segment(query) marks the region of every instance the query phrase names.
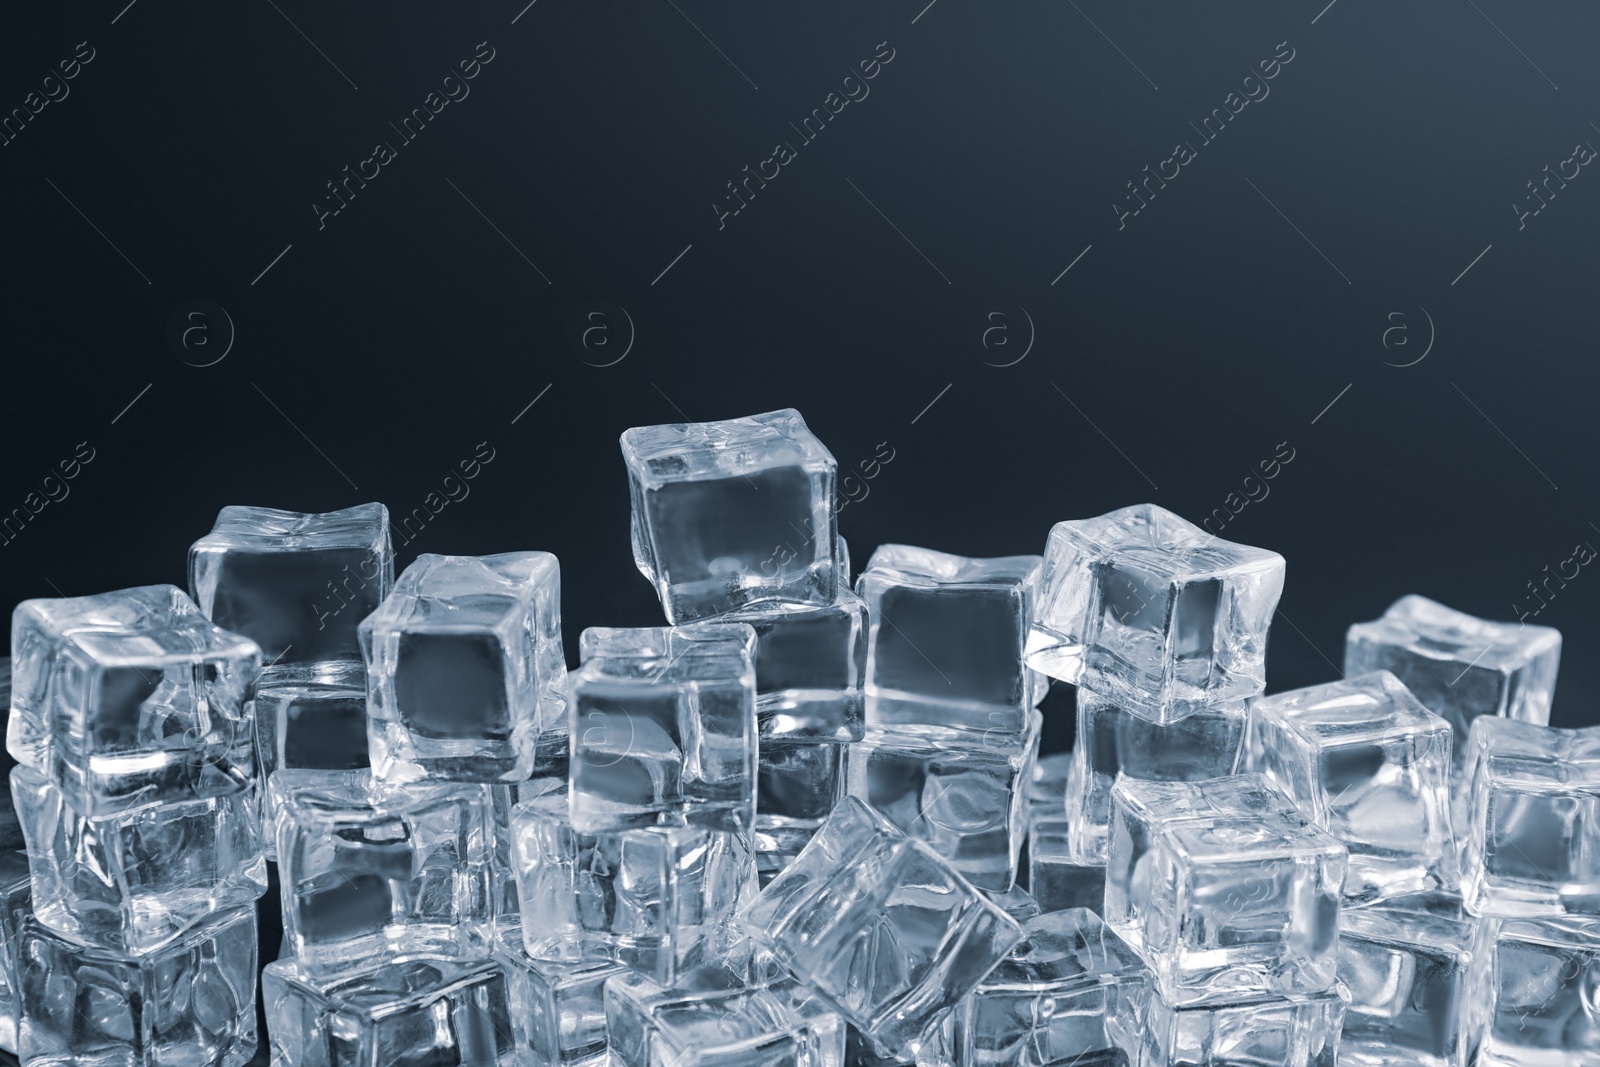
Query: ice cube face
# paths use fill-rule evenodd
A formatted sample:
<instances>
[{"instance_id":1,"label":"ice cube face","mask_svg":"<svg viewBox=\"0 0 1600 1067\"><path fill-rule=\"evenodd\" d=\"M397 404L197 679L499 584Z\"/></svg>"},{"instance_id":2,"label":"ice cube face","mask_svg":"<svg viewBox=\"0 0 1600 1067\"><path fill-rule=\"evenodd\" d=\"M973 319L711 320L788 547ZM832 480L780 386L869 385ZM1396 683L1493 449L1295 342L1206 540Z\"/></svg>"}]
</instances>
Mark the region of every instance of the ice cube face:
<instances>
[{"instance_id":1,"label":"ice cube face","mask_svg":"<svg viewBox=\"0 0 1600 1067\"><path fill-rule=\"evenodd\" d=\"M1309 822L1289 798L1261 774L1245 774L1196 782L1154 782L1123 778L1114 786L1104 915L1110 927L1142 953L1154 972L1161 995L1175 1006L1213 1005L1260 994L1283 995L1316 993L1328 989L1336 978L1338 921L1348 852L1329 832Z\"/></svg>"},{"instance_id":2,"label":"ice cube face","mask_svg":"<svg viewBox=\"0 0 1600 1067\"><path fill-rule=\"evenodd\" d=\"M675 1067L690 1063L705 1067L743 1067L750 1064L778 1064L790 1067L843 1067L845 1032L843 1019L790 979L745 985L726 972L706 968L687 976L676 988L665 988L639 975L623 975L606 982L605 1001L612 1060L616 1067Z\"/></svg>"},{"instance_id":3,"label":"ice cube face","mask_svg":"<svg viewBox=\"0 0 1600 1067\"><path fill-rule=\"evenodd\" d=\"M1350 993L1336 985L1321 993L1271 997L1260 996L1214 1006L1179 1007L1166 1002L1153 989L1137 992L1135 1010L1110 1016L1109 1024L1127 1058L1114 1061L1105 1067L1332 1067L1344 1063L1341 1052L1341 1027Z\"/></svg>"},{"instance_id":4,"label":"ice cube face","mask_svg":"<svg viewBox=\"0 0 1600 1067\"><path fill-rule=\"evenodd\" d=\"M1478 915L1523 916L1574 914L1600 915L1600 727L1570 730L1484 715L1474 721L1468 744L1470 806L1465 833L1463 892L1469 910Z\"/></svg>"},{"instance_id":5,"label":"ice cube face","mask_svg":"<svg viewBox=\"0 0 1600 1067\"><path fill-rule=\"evenodd\" d=\"M867 803L911 837L925 842L979 889L1003 893L1015 883L1018 856L1026 833L1026 784L1032 748L1041 724L1040 713L1030 710L1027 732L1018 737L998 732L986 739L975 738L959 743L939 741L909 727L893 729L869 728L864 741L850 747L847 758L849 794Z\"/></svg>"},{"instance_id":6,"label":"ice cube face","mask_svg":"<svg viewBox=\"0 0 1600 1067\"><path fill-rule=\"evenodd\" d=\"M1086 684L1109 696L1119 694L1140 702L1128 705L1166 723L1183 717L1197 704L1251 696L1265 689L1264 657L1269 626L1282 590L1285 560L1277 553L1224 541L1155 505L1139 505L1092 519L1057 523L1047 542L1038 601L1027 643L1027 665L1057 679Z\"/></svg>"},{"instance_id":7,"label":"ice cube face","mask_svg":"<svg viewBox=\"0 0 1600 1067\"><path fill-rule=\"evenodd\" d=\"M1076 859L1083 864L1105 864L1106 841L1111 812L1111 789L1119 774L1131 778L1160 781L1194 781L1230 775L1236 770L1243 747L1246 729L1245 705L1238 699L1200 706L1180 721L1164 724L1153 721L1147 707L1130 710L1137 702L1121 697L1108 697L1085 685L1077 690L1077 736L1073 754L1076 761L1065 805L1076 829L1072 839Z\"/></svg>"},{"instance_id":8,"label":"ice cube face","mask_svg":"<svg viewBox=\"0 0 1600 1067\"><path fill-rule=\"evenodd\" d=\"M745 929L797 977L823 995L886 1056L914 1054L934 1041L945 1017L1022 938L1021 928L924 843L910 838L881 815L852 797L842 800L798 858L740 912Z\"/></svg>"},{"instance_id":9,"label":"ice cube face","mask_svg":"<svg viewBox=\"0 0 1600 1067\"><path fill-rule=\"evenodd\" d=\"M156 952L128 956L113 949L72 939L33 918L24 922L20 939L21 1061L39 1067L166 1067L187 1064L241 1067L253 1058L258 1043L255 1011L257 927L253 908L241 907L220 912Z\"/></svg>"},{"instance_id":10,"label":"ice cube face","mask_svg":"<svg viewBox=\"0 0 1600 1067\"><path fill-rule=\"evenodd\" d=\"M12 771L11 788L31 856L34 909L40 919L65 934L123 952L155 952L212 913L254 901L266 891L266 874L258 806L251 785L217 796L96 815L80 813L54 784L28 767L20 765Z\"/></svg>"},{"instance_id":11,"label":"ice cube face","mask_svg":"<svg viewBox=\"0 0 1600 1067\"><path fill-rule=\"evenodd\" d=\"M757 732L755 711L754 630L743 624L657 628L585 630L580 640L581 667L572 676L570 690L572 752L570 802L573 827L585 832L618 831L672 821L748 834L754 825L757 766Z\"/></svg>"},{"instance_id":12,"label":"ice cube face","mask_svg":"<svg viewBox=\"0 0 1600 1067\"><path fill-rule=\"evenodd\" d=\"M1063 819L1041 819L1031 821L1028 838L1029 890L1043 913L1048 913L1075 908L1085 908L1099 914L1104 908L1106 870L1103 865L1082 863L1077 860L1071 842L1072 824Z\"/></svg>"},{"instance_id":13,"label":"ice cube face","mask_svg":"<svg viewBox=\"0 0 1600 1067\"><path fill-rule=\"evenodd\" d=\"M1394 673L1426 708L1445 719L1455 730L1457 767L1464 762L1465 744L1472 722L1480 716L1493 715L1547 725L1559 667L1561 636L1556 628L1482 620L1417 595L1407 595L1391 605L1379 619L1354 625L1347 631L1344 670L1348 677L1382 669Z\"/></svg>"},{"instance_id":14,"label":"ice cube face","mask_svg":"<svg viewBox=\"0 0 1600 1067\"><path fill-rule=\"evenodd\" d=\"M724 613L756 602L777 600L822 605L832 602L840 585L835 506L836 461L793 409L722 421L638 427L627 430L620 439L632 495L632 539L636 565L656 589L668 619L676 625Z\"/></svg>"},{"instance_id":15,"label":"ice cube face","mask_svg":"<svg viewBox=\"0 0 1600 1067\"><path fill-rule=\"evenodd\" d=\"M532 958L567 962L613 960L670 984L679 975L712 957L729 939L734 912L753 887L754 864L748 843L741 835L701 828L660 826L590 834L576 830L569 819L564 797L554 796L523 802L512 812L513 860L518 875L524 949Z\"/></svg>"},{"instance_id":16,"label":"ice cube face","mask_svg":"<svg viewBox=\"0 0 1600 1067\"><path fill-rule=\"evenodd\" d=\"M1075 753L1069 751L1045 756L1037 756L1033 762L1027 789L1030 817L1059 818L1064 808L1065 798L1069 791L1069 779L1073 772Z\"/></svg>"},{"instance_id":17,"label":"ice cube face","mask_svg":"<svg viewBox=\"0 0 1600 1067\"><path fill-rule=\"evenodd\" d=\"M1317 821L1350 849L1350 865L1345 887L1346 901L1353 904L1453 887L1458 881L1458 855L1450 820L1452 729L1443 719L1427 710L1393 674L1378 671L1329 683L1251 700L1247 766L1268 776Z\"/></svg>"},{"instance_id":18,"label":"ice cube face","mask_svg":"<svg viewBox=\"0 0 1600 1067\"><path fill-rule=\"evenodd\" d=\"M1351 996L1344 1023L1339 1062L1350 1067L1469 1067L1471 1046L1468 1037L1473 1025L1470 980L1477 924L1462 911L1459 898L1430 895L1400 898L1346 911L1341 918L1339 976Z\"/></svg>"},{"instance_id":19,"label":"ice cube face","mask_svg":"<svg viewBox=\"0 0 1600 1067\"><path fill-rule=\"evenodd\" d=\"M1107 1017L1127 1009L1124 1003L1149 980L1144 963L1091 910L1073 909L1039 916L1024 925L1025 940L981 982L972 995L960 1002L953 1014L949 1058L960 1067L1030 1067L1049 1064L1089 1064L1115 1061L1118 1053L1107 1028Z\"/></svg>"},{"instance_id":20,"label":"ice cube face","mask_svg":"<svg viewBox=\"0 0 1600 1067\"><path fill-rule=\"evenodd\" d=\"M731 612L717 621L750 625L755 633L756 711L763 725L763 737L847 742L861 739L863 727L863 685L866 661L867 611L864 601L846 588L834 603L822 606L764 603Z\"/></svg>"},{"instance_id":21,"label":"ice cube face","mask_svg":"<svg viewBox=\"0 0 1600 1067\"><path fill-rule=\"evenodd\" d=\"M253 697L262 659L255 643L207 622L183 591L160 584L87 597L23 601L13 613L14 683L7 744L13 757L49 777L87 815L142 805L185 801L228 791L255 775Z\"/></svg>"},{"instance_id":22,"label":"ice cube face","mask_svg":"<svg viewBox=\"0 0 1600 1067\"><path fill-rule=\"evenodd\" d=\"M498 945L494 957L505 976L512 1031L519 1054L533 1056L532 1063L549 1067L608 1067L604 987L607 980L628 973L623 966L606 961L570 963L538 960L529 957L518 943Z\"/></svg>"},{"instance_id":23,"label":"ice cube face","mask_svg":"<svg viewBox=\"0 0 1600 1067\"><path fill-rule=\"evenodd\" d=\"M285 946L307 973L326 976L350 972L404 952L454 957L483 953L494 917L492 890L494 835L492 801L488 786L471 784L394 786L380 789L365 772L349 772L336 784L323 772L279 771L270 786L279 796L278 846Z\"/></svg>"},{"instance_id":24,"label":"ice cube face","mask_svg":"<svg viewBox=\"0 0 1600 1067\"><path fill-rule=\"evenodd\" d=\"M0 1048L15 1055L18 1050L18 1031L20 1012L20 985L19 970L21 925L31 913L31 881L26 851L19 849L0 850Z\"/></svg>"},{"instance_id":25,"label":"ice cube face","mask_svg":"<svg viewBox=\"0 0 1600 1067\"><path fill-rule=\"evenodd\" d=\"M857 582L857 590L868 607L871 620L866 681L868 722L879 725L911 725L959 734L997 730L1023 732L1029 711L1043 695L1046 683L1022 664L1022 653L1041 563L1038 555L977 559L892 543L877 548Z\"/></svg>"},{"instance_id":26,"label":"ice cube face","mask_svg":"<svg viewBox=\"0 0 1600 1067\"><path fill-rule=\"evenodd\" d=\"M1478 1025L1471 1036L1478 1067L1597 1067L1600 1063L1600 920L1583 916L1529 920L1485 921L1479 924L1471 980Z\"/></svg>"},{"instance_id":27,"label":"ice cube face","mask_svg":"<svg viewBox=\"0 0 1600 1067\"><path fill-rule=\"evenodd\" d=\"M566 725L566 671L561 639L559 567L555 556L544 552L518 552L480 557L423 555L402 573L389 597L358 628L368 676L371 748L375 775L387 781L521 781L533 773L538 739Z\"/></svg>"},{"instance_id":28,"label":"ice cube face","mask_svg":"<svg viewBox=\"0 0 1600 1067\"><path fill-rule=\"evenodd\" d=\"M290 959L270 963L261 974L273 1067L518 1067L519 1061L510 1015L506 978L492 959L468 960L402 956L363 972L330 979L306 973Z\"/></svg>"},{"instance_id":29,"label":"ice cube face","mask_svg":"<svg viewBox=\"0 0 1600 1067\"><path fill-rule=\"evenodd\" d=\"M222 509L211 532L190 546L189 587L202 612L220 627L248 637L260 647L267 664L280 665L358 659L357 625L388 595L393 584L393 558L387 509L378 502L325 513L299 513L266 508L230 506Z\"/></svg>"}]
</instances>

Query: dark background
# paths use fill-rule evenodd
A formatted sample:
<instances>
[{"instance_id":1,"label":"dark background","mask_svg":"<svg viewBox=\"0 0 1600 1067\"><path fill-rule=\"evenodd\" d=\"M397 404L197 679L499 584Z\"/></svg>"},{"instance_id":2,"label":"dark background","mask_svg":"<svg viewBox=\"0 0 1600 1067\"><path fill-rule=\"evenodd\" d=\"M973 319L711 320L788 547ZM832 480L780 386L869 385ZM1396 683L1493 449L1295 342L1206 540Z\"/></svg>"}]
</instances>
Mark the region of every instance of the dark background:
<instances>
[{"instance_id":1,"label":"dark background","mask_svg":"<svg viewBox=\"0 0 1600 1067\"><path fill-rule=\"evenodd\" d=\"M840 522L860 566L877 543L901 540L979 556L1041 551L1050 524L1150 499L1197 521L1255 493L1222 534L1285 554L1289 577L1269 656L1273 690L1335 678L1345 629L1412 591L1494 619L1532 611L1567 637L1555 722L1597 722L1600 578L1583 569L1541 607L1529 589L1600 536L1595 449L1595 235L1600 179L1584 166L1535 217L1529 186L1600 137L1600 7L1459 0L1385 6L1352 0L1217 5L906 0L785 5L679 0L319 5L287 0L198 5L97 0L9 10L0 43L0 115L11 113L76 51L95 57L0 150L8 417L0 515L64 490L0 543L0 601L184 581L185 551L226 503L321 511L379 499L400 519L464 484L444 480L486 442L494 458L397 553L553 550L563 562L568 647L584 626L657 623L660 610L629 557L627 487L616 438L629 425L722 418L793 405L859 480ZM794 129L867 58L894 56L813 142ZM410 144L394 128L468 58L494 56ZM785 141L797 155L736 217L717 218L733 181ZM1294 55L1210 143L1195 128L1266 59ZM319 221L315 205L382 140L397 154L340 212ZM1128 186L1184 141L1197 155L1134 217ZM1245 479L1285 450L1295 457L1266 484ZM1071 722L1055 714L1048 747L1063 747ZM69 483L45 479L92 450Z\"/></svg>"}]
</instances>

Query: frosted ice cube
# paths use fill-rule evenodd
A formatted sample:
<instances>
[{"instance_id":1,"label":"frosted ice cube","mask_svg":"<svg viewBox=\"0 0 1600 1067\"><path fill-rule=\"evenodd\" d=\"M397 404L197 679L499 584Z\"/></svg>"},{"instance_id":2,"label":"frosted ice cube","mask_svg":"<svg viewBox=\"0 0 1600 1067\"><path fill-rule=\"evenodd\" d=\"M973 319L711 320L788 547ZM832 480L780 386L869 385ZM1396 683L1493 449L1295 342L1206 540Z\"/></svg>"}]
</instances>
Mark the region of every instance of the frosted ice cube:
<instances>
[{"instance_id":1,"label":"frosted ice cube","mask_svg":"<svg viewBox=\"0 0 1600 1067\"><path fill-rule=\"evenodd\" d=\"M1212 1006L1180 1007L1168 1003L1154 989L1142 989L1130 997L1134 1010L1112 1014L1109 1025L1127 1060L1117 1060L1105 1067L1308 1067L1335 1067L1343 1062L1340 1043L1342 1022L1351 994L1337 984L1324 992L1283 996L1260 996Z\"/></svg>"},{"instance_id":2,"label":"frosted ice cube","mask_svg":"<svg viewBox=\"0 0 1600 1067\"><path fill-rule=\"evenodd\" d=\"M923 842L909 838L887 819L852 797L842 800L797 859L740 912L745 929L799 979L818 991L871 1040L878 1055L915 1054L937 1040L937 1031L948 1014L1022 938L1022 929Z\"/></svg>"},{"instance_id":3,"label":"frosted ice cube","mask_svg":"<svg viewBox=\"0 0 1600 1067\"><path fill-rule=\"evenodd\" d=\"M1478 915L1525 916L1572 914L1600 915L1600 727L1564 729L1484 715L1473 721L1468 747L1469 810L1465 830L1463 892L1468 909Z\"/></svg>"},{"instance_id":4,"label":"frosted ice cube","mask_svg":"<svg viewBox=\"0 0 1600 1067\"><path fill-rule=\"evenodd\" d=\"M1111 789L1118 776L1156 781L1194 781L1234 774L1242 753L1246 729L1245 705L1237 699L1199 706L1184 718L1164 725L1153 720L1148 708L1129 710L1140 702L1121 697L1109 697L1084 684L1077 689L1077 731L1074 750L1075 764L1066 798L1066 810L1074 825L1073 844L1079 864L1105 864L1106 840L1111 813Z\"/></svg>"},{"instance_id":5,"label":"frosted ice cube","mask_svg":"<svg viewBox=\"0 0 1600 1067\"><path fill-rule=\"evenodd\" d=\"M514 552L480 557L423 554L399 576L394 589L358 629L369 680L369 727L374 774L386 781L455 781L516 782L534 773L538 738L565 726L566 670L561 638L559 565L555 556L545 552Z\"/></svg>"},{"instance_id":6,"label":"frosted ice cube","mask_svg":"<svg viewBox=\"0 0 1600 1067\"><path fill-rule=\"evenodd\" d=\"M24 850L8 848L0 852L0 1048L15 1055L18 1051L18 1030L20 1010L20 983L19 970L21 925L31 913L31 881L27 855Z\"/></svg>"},{"instance_id":7,"label":"frosted ice cube","mask_svg":"<svg viewBox=\"0 0 1600 1067\"><path fill-rule=\"evenodd\" d=\"M1480 922L1472 963L1473 1029L1468 1038L1474 1049L1474 1067L1600 1067L1600 919L1586 917L1531 919Z\"/></svg>"},{"instance_id":8,"label":"frosted ice cube","mask_svg":"<svg viewBox=\"0 0 1600 1067\"><path fill-rule=\"evenodd\" d=\"M1484 715L1494 715L1547 725L1559 667L1561 634L1551 627L1481 620L1415 594L1396 600L1379 619L1352 625L1347 632L1344 671L1348 677L1384 668L1398 677L1424 706L1450 723L1456 733L1456 766L1464 764L1466 737L1474 719Z\"/></svg>"},{"instance_id":9,"label":"frosted ice cube","mask_svg":"<svg viewBox=\"0 0 1600 1067\"><path fill-rule=\"evenodd\" d=\"M908 725L944 733L982 735L989 731L1024 732L1029 711L1043 696L1048 683L1023 665L1022 654L1041 561L1039 556L971 558L911 546L890 544L877 548L857 582L857 590L868 606L871 620L866 679L868 722L878 725Z\"/></svg>"},{"instance_id":10,"label":"frosted ice cube","mask_svg":"<svg viewBox=\"0 0 1600 1067\"><path fill-rule=\"evenodd\" d=\"M64 935L33 918L24 922L20 940L20 980L22 1007L19 1058L31 1067L172 1067L179 1064L239 1067L251 1061L258 1047L256 1010L257 928L254 908L246 906L219 912L156 951L136 956Z\"/></svg>"},{"instance_id":11,"label":"frosted ice cube","mask_svg":"<svg viewBox=\"0 0 1600 1067\"><path fill-rule=\"evenodd\" d=\"M745 624L628 629L590 628L580 638L581 667L572 675L570 691L572 753L570 801L573 826L587 833L656 825L664 815L709 828L749 833L754 823L757 768L757 732L755 710L754 631Z\"/></svg>"},{"instance_id":12,"label":"frosted ice cube","mask_svg":"<svg viewBox=\"0 0 1600 1067\"><path fill-rule=\"evenodd\" d=\"M1347 902L1356 903L1454 887L1458 879L1458 853L1451 830L1450 787L1452 732L1448 723L1425 708L1393 674L1381 671L1251 700L1248 768L1266 774L1351 851L1345 890Z\"/></svg>"},{"instance_id":13,"label":"frosted ice cube","mask_svg":"<svg viewBox=\"0 0 1600 1067\"><path fill-rule=\"evenodd\" d=\"M13 614L14 685L7 741L12 757L50 777L84 814L97 814L147 804L183 801L232 791L255 776L253 698L261 661L256 644L208 622L184 593L170 585L153 585L86 597L30 600L20 603Z\"/></svg>"},{"instance_id":14,"label":"frosted ice cube","mask_svg":"<svg viewBox=\"0 0 1600 1067\"><path fill-rule=\"evenodd\" d=\"M1257 773L1192 782L1155 782L1124 778L1114 786L1104 915L1109 926L1142 953L1151 967L1163 997L1176 1006L1213 1005L1263 994L1278 996L1326 991L1336 977L1338 920L1348 854L1344 845L1310 821L1275 785Z\"/></svg>"},{"instance_id":15,"label":"frosted ice cube","mask_svg":"<svg viewBox=\"0 0 1600 1067\"><path fill-rule=\"evenodd\" d=\"M636 564L657 591L668 619L675 624L708 618L755 602L777 600L821 605L831 603L839 587L835 504L836 461L794 410L788 409L724 421L634 427L620 437L632 494L632 540Z\"/></svg>"},{"instance_id":16,"label":"frosted ice cube","mask_svg":"<svg viewBox=\"0 0 1600 1067\"><path fill-rule=\"evenodd\" d=\"M222 508L210 533L194 543L189 554L189 589L205 615L223 628L247 637L259 644L268 665L358 659L357 625L387 596L393 583L393 558L387 509L378 502L325 513L299 513L259 507L231 506Z\"/></svg>"},{"instance_id":17,"label":"frosted ice cube","mask_svg":"<svg viewBox=\"0 0 1600 1067\"><path fill-rule=\"evenodd\" d=\"M1106 871L1103 865L1081 863L1074 858L1075 852L1071 844L1072 825L1063 818L1038 818L1030 823L1028 842L1029 870L1028 883L1030 892L1043 912L1047 913L1083 907L1101 914L1104 904Z\"/></svg>"},{"instance_id":18,"label":"frosted ice cube","mask_svg":"<svg viewBox=\"0 0 1600 1067\"><path fill-rule=\"evenodd\" d=\"M1099 518L1058 523L1049 535L1039 593L1027 645L1027 665L1050 676L1141 701L1129 707L1163 722L1179 720L1197 704L1250 696L1265 688L1264 659L1268 630L1283 586L1284 560L1278 553L1223 541L1154 504L1116 510Z\"/></svg>"},{"instance_id":19,"label":"frosted ice cube","mask_svg":"<svg viewBox=\"0 0 1600 1067\"><path fill-rule=\"evenodd\" d=\"M541 1067L609 1067L604 991L607 980L628 973L622 965L606 961L569 963L533 959L524 952L520 943L498 945L494 956L506 978L512 1032L520 1055L534 1057L529 1063Z\"/></svg>"},{"instance_id":20,"label":"frosted ice cube","mask_svg":"<svg viewBox=\"0 0 1600 1067\"><path fill-rule=\"evenodd\" d=\"M1040 713L1031 711L1027 733L1017 736L995 731L989 738L947 741L911 727L869 728L863 741L850 747L847 760L849 794L867 803L910 836L922 840L978 888L1001 893L1016 881L1018 856L1026 833L1025 783L1029 773L1028 763L1041 723Z\"/></svg>"}]
</instances>

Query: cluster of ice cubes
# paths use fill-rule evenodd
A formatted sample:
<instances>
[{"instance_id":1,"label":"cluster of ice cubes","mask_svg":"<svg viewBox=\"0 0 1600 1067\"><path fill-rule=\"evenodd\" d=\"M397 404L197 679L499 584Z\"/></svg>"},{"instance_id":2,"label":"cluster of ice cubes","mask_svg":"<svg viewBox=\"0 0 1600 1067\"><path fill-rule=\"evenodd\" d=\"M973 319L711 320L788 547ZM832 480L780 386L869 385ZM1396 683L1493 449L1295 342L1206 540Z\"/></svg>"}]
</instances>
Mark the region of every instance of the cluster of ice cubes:
<instances>
[{"instance_id":1,"label":"cluster of ice cubes","mask_svg":"<svg viewBox=\"0 0 1600 1067\"><path fill-rule=\"evenodd\" d=\"M190 553L189 595L169 585L22 603L14 615L7 742L14 809L0 818L0 1045L30 1064L106 1067L238 1067L255 1056L258 972L274 1067L848 1067L1335 1067L1582 1067L1600 1064L1600 731L1548 727L1561 638L1550 628L1483 622L1415 596L1349 631L1344 680L1265 697L1264 656L1285 569L1276 553L1223 541L1152 505L1056 525L1039 556L971 558L904 544L878 547L852 586L849 552L836 530L836 462L795 411L637 430L623 434L637 565L658 592L667 626L584 630L571 672L562 649L559 562L546 552L420 557L397 578L382 505L317 515L228 507ZM1076 748L1040 758L1041 703L1053 679L1076 687ZM255 913L273 861L281 888L283 952L260 970Z\"/></svg>"}]
</instances>

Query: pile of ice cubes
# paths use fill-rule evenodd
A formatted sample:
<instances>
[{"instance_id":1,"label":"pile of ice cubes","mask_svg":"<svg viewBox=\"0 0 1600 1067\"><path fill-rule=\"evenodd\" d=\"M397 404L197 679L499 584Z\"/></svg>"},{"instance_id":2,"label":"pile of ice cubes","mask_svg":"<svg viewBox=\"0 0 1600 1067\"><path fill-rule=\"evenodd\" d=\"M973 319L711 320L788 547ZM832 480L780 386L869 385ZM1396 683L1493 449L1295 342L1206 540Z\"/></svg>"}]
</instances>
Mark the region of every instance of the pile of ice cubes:
<instances>
[{"instance_id":1,"label":"pile of ice cubes","mask_svg":"<svg viewBox=\"0 0 1600 1067\"><path fill-rule=\"evenodd\" d=\"M376 503L318 516L230 506L190 551L190 597L171 585L22 603L14 614L8 745L15 813L0 820L0 1044L30 1065L237 1067L256 1055L257 902L274 860L281 888L283 955L258 972L276 1067L658 1067L788 1065L1436 1067L1600 1065L1600 731L1548 727L1561 636L1550 628L1484 622L1415 596L1349 631L1344 680L1264 697L1266 640L1285 574L1278 554L1219 540L1154 505L1056 525L1042 555L976 559L903 544L879 546L855 582L836 524L836 462L793 410L719 422L638 428L623 434L637 564L658 592L669 626L585 630L570 674L563 654L558 560L546 552L420 557L395 580L386 509ZM1041 703L1053 678L1076 687L1076 748L1040 759Z\"/></svg>"}]
</instances>

